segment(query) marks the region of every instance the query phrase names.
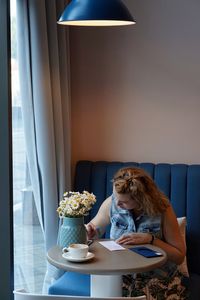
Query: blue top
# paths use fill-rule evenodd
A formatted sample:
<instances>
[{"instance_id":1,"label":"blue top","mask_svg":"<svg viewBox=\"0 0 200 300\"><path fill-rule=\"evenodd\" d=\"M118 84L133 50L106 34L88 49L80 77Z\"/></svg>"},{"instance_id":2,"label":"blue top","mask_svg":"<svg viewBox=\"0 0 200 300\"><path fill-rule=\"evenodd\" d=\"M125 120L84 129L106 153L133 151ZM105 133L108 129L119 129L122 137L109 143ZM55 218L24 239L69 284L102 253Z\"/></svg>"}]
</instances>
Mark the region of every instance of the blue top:
<instances>
[{"instance_id":1,"label":"blue top","mask_svg":"<svg viewBox=\"0 0 200 300\"><path fill-rule=\"evenodd\" d=\"M163 239L162 228L162 215L154 216L150 216L143 214L136 218L134 218L133 214L128 210L123 209L117 206L114 194L112 194L112 202L110 212L111 227L110 232L110 238L115 240L124 234L127 234L133 232L146 232L153 233L158 239ZM167 261L165 265L158 269L153 270L153 273L164 277L168 276L177 270L177 266L174 262Z\"/></svg>"}]
</instances>

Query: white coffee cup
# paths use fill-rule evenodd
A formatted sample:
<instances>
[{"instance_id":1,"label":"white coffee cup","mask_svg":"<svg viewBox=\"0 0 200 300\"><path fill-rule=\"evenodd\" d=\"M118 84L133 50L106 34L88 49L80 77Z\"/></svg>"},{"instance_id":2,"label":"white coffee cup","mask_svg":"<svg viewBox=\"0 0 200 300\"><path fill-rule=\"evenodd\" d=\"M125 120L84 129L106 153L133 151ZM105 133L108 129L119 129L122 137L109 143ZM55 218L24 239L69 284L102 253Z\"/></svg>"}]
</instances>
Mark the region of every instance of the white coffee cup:
<instances>
[{"instance_id":1,"label":"white coffee cup","mask_svg":"<svg viewBox=\"0 0 200 300\"><path fill-rule=\"evenodd\" d=\"M64 247L62 250L63 253L68 252L71 257L74 258L80 259L78 258L83 258L87 257L89 247L87 246L89 245L83 244L77 244L73 243L75 244L71 244L67 247Z\"/></svg>"}]
</instances>

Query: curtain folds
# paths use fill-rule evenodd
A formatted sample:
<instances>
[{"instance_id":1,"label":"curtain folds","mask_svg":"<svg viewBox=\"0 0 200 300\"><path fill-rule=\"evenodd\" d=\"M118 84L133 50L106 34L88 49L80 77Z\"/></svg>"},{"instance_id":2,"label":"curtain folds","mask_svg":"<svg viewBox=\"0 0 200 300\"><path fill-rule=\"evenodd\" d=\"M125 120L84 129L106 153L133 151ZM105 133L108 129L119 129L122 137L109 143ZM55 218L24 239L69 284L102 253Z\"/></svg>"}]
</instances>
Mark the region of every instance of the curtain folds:
<instances>
[{"instance_id":1,"label":"curtain folds","mask_svg":"<svg viewBox=\"0 0 200 300\"><path fill-rule=\"evenodd\" d=\"M22 110L24 122L27 156L30 173L31 182L37 210L42 229L44 233L46 250L56 243L57 239L58 221L58 217L56 211L59 201L64 191L71 188L70 173L70 98L69 79L70 81L68 34L66 27L59 26L56 22L64 7L67 1L61 0L17 0L17 28L18 50L20 77L20 85L22 100Z\"/></svg>"}]
</instances>

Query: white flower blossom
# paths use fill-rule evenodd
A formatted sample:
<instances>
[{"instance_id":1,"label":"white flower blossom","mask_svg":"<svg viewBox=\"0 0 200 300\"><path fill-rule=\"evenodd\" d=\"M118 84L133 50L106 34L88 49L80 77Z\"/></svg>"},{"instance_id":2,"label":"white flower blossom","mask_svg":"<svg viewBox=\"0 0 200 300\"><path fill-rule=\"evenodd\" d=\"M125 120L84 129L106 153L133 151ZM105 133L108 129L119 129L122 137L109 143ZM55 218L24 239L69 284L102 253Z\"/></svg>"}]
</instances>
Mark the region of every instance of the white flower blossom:
<instances>
[{"instance_id":1,"label":"white flower blossom","mask_svg":"<svg viewBox=\"0 0 200 300\"><path fill-rule=\"evenodd\" d=\"M59 215L59 217L80 217L88 214L89 211L95 203L96 201L96 196L92 193L87 192L89 191L83 191L82 193L78 192L69 191L64 193L62 198L57 209L57 211Z\"/></svg>"}]
</instances>

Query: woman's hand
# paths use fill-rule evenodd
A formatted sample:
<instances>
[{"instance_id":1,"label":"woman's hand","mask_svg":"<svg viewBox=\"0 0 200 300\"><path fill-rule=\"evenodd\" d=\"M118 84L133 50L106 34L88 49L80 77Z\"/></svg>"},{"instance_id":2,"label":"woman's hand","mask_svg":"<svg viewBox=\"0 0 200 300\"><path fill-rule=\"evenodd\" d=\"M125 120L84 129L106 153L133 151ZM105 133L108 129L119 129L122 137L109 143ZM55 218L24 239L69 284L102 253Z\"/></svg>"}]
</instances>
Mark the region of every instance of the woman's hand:
<instances>
[{"instance_id":1,"label":"woman's hand","mask_svg":"<svg viewBox=\"0 0 200 300\"><path fill-rule=\"evenodd\" d=\"M103 234L105 230L107 225L110 224L110 213L109 215L111 204L111 196L104 201L100 207L98 212L96 216L86 225L85 226L87 231L88 239L91 239L98 238Z\"/></svg>"},{"instance_id":2,"label":"woman's hand","mask_svg":"<svg viewBox=\"0 0 200 300\"><path fill-rule=\"evenodd\" d=\"M86 225L85 225L87 232L88 239L92 239L96 237L98 233L97 232L96 226L91 222L89 223Z\"/></svg>"},{"instance_id":3,"label":"woman's hand","mask_svg":"<svg viewBox=\"0 0 200 300\"><path fill-rule=\"evenodd\" d=\"M130 234L125 234L121 236L121 237L116 240L117 243L127 245L145 244L149 244L150 243L152 239L152 235L149 233L128 233Z\"/></svg>"}]
</instances>

